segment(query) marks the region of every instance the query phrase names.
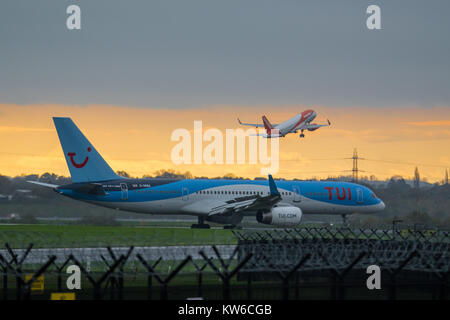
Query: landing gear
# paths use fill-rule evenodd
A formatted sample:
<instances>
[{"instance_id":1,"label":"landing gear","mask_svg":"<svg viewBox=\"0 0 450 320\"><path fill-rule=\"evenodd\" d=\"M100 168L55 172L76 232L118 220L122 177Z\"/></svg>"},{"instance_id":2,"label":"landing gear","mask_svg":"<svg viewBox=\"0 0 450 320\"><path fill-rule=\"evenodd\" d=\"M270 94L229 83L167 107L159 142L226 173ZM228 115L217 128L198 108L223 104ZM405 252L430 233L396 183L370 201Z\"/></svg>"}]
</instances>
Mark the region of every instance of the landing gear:
<instances>
[{"instance_id":1,"label":"landing gear","mask_svg":"<svg viewBox=\"0 0 450 320\"><path fill-rule=\"evenodd\" d=\"M204 217L198 216L198 224L192 224L191 227L192 229L196 228L203 229L209 229L210 227L210 225L204 223Z\"/></svg>"},{"instance_id":2,"label":"landing gear","mask_svg":"<svg viewBox=\"0 0 450 320\"><path fill-rule=\"evenodd\" d=\"M303 133L304 130L301 130L301 134L299 136L300 138L304 138L305 136Z\"/></svg>"},{"instance_id":3,"label":"landing gear","mask_svg":"<svg viewBox=\"0 0 450 320\"><path fill-rule=\"evenodd\" d=\"M343 220L343 225L346 226L347 226L347 223L346 214L343 214L341 215Z\"/></svg>"}]
</instances>

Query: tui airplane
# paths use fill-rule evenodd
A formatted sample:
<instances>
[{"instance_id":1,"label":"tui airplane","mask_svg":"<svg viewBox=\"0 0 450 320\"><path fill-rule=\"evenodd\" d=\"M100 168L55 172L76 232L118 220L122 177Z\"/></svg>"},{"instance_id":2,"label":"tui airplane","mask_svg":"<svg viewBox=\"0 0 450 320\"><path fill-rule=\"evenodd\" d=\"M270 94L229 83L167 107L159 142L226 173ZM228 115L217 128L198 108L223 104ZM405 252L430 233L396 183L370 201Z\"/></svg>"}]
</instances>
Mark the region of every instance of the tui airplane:
<instances>
[{"instance_id":1,"label":"tui airplane","mask_svg":"<svg viewBox=\"0 0 450 320\"><path fill-rule=\"evenodd\" d=\"M353 213L373 213L384 209L384 203L368 188L354 183L325 181L275 181L270 174L267 181L262 180L194 179L129 179L117 175L70 118L54 117L54 122L71 175L72 183L67 185L57 185L34 181L28 182L51 188L60 194L74 199L109 208L147 214L190 215L198 217L198 223L191 226L195 228L208 228L207 221L223 224L228 228L236 227L242 220L244 215L254 217L257 222L274 226L293 227L300 223L303 214L338 214L344 216Z\"/></svg>"}]
</instances>

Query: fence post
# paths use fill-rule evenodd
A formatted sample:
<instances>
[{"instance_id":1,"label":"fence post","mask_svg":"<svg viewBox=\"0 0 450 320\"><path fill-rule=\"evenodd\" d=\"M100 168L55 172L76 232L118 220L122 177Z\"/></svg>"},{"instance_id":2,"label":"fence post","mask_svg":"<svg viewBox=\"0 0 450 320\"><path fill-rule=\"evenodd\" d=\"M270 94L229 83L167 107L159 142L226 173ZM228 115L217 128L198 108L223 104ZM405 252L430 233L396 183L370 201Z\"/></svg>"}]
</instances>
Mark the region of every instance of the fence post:
<instances>
[{"instance_id":1,"label":"fence post","mask_svg":"<svg viewBox=\"0 0 450 320\"><path fill-rule=\"evenodd\" d=\"M197 293L198 297L202 297L202 273L204 269L208 264L206 263L204 263L202 267L198 266L192 259L192 263L196 269L197 273L197 280L198 284L197 289Z\"/></svg>"},{"instance_id":2,"label":"fence post","mask_svg":"<svg viewBox=\"0 0 450 320\"><path fill-rule=\"evenodd\" d=\"M64 263L60 266L58 266L54 260L53 264L57 270L57 283L58 291L62 292L62 271L67 264L70 260L71 259L67 258Z\"/></svg>"},{"instance_id":3,"label":"fence post","mask_svg":"<svg viewBox=\"0 0 450 320\"><path fill-rule=\"evenodd\" d=\"M303 265L310 259L311 255L309 253L302 257L299 261L286 275L282 272L278 272L278 276L282 279L282 299L284 300L288 300L289 298L289 280L291 279L292 275L296 274L299 268Z\"/></svg>"},{"instance_id":4,"label":"fence post","mask_svg":"<svg viewBox=\"0 0 450 320\"><path fill-rule=\"evenodd\" d=\"M223 268L223 272L220 271L215 265L206 255L202 249L199 253L203 258L210 266L216 273L221 278L223 286L223 299L228 301L231 297L230 279L249 261L252 256L252 253L250 253L229 273L228 269L231 262L231 258L234 256L237 251L237 247L230 258L228 263L225 263L220 254L216 246L214 244L212 247L216 254Z\"/></svg>"},{"instance_id":5,"label":"fence post","mask_svg":"<svg viewBox=\"0 0 450 320\"><path fill-rule=\"evenodd\" d=\"M155 271L153 267L148 264L142 256L141 254L136 254L137 257L141 262L150 274L153 274L155 278L161 285L161 289L160 296L161 300L168 300L168 290L167 290L169 282L174 278L188 262L192 259L190 255L187 256L169 275L164 279L161 278Z\"/></svg>"},{"instance_id":6,"label":"fence post","mask_svg":"<svg viewBox=\"0 0 450 320\"><path fill-rule=\"evenodd\" d=\"M101 294L101 286L103 282L107 279L122 262L124 260L124 256L122 254L114 263L110 268L109 266L109 270L105 273L97 280L96 280L92 277L90 272L88 272L78 260L71 254L68 258L73 261L80 269L82 273L86 276L93 286L94 290L94 300L100 300L102 295Z\"/></svg>"},{"instance_id":7,"label":"fence post","mask_svg":"<svg viewBox=\"0 0 450 320\"><path fill-rule=\"evenodd\" d=\"M332 280L333 286L330 288L331 292L331 296L333 300L341 300L345 299L345 292L344 279L351 270L367 253L363 251L358 256L355 260L351 263L341 272L338 271L338 269L332 267L327 258L320 253L321 258L330 266L330 270L332 274Z\"/></svg>"},{"instance_id":8,"label":"fence post","mask_svg":"<svg viewBox=\"0 0 450 320\"><path fill-rule=\"evenodd\" d=\"M114 290L117 286L118 290L118 298L119 300L123 300L123 285L124 281L123 276L123 268L126 262L129 258L134 248L134 246L130 246L130 247L127 252L123 257L123 259L118 269L119 269L118 281L117 282L114 276L112 279L111 285L112 283L111 290ZM114 262L116 262L117 258L112 249L110 246L107 246L107 249L110 255ZM103 261L108 265L106 259L105 260L102 255L102 257Z\"/></svg>"},{"instance_id":9,"label":"fence post","mask_svg":"<svg viewBox=\"0 0 450 320\"><path fill-rule=\"evenodd\" d=\"M16 278L16 282L21 284L17 292L17 299L21 301L22 295L22 287L25 287L26 291L25 293L25 297L27 300L30 299L30 293L32 284L40 275L44 273L47 268L56 260L56 256L51 256L47 262L32 276L30 280L25 281L22 276L22 271L20 267L14 268L11 263L10 263L0 254L0 260L5 266L12 271ZM23 263L23 259L20 263L21 264Z\"/></svg>"},{"instance_id":10,"label":"fence post","mask_svg":"<svg viewBox=\"0 0 450 320\"><path fill-rule=\"evenodd\" d=\"M386 269L389 273L391 282L390 286L389 299L392 300L396 300L397 296L397 276L400 271L409 263L411 259L415 257L418 253L417 251L413 251L400 265L398 268L393 271L388 268Z\"/></svg>"},{"instance_id":11,"label":"fence post","mask_svg":"<svg viewBox=\"0 0 450 320\"><path fill-rule=\"evenodd\" d=\"M7 270L7 269L6 265L3 265L3 263L0 263L0 265L2 269L2 273L3 291L3 300L7 300L8 281Z\"/></svg>"},{"instance_id":12,"label":"fence post","mask_svg":"<svg viewBox=\"0 0 450 320\"><path fill-rule=\"evenodd\" d=\"M12 269L16 276L16 298L17 300L21 300L22 283L19 279L17 275L22 275L22 272L21 267L32 248L34 243L30 243L21 258L18 261L18 255L14 253L14 252L10 246L9 243L5 243L5 246L7 250L11 257L11 260L8 262L5 258L4 261L5 265L6 263L6 267ZM16 264L16 269L12 268L12 263ZM4 278L7 282L7 276L6 279ZM6 294L6 290L4 293Z\"/></svg>"},{"instance_id":13,"label":"fence post","mask_svg":"<svg viewBox=\"0 0 450 320\"><path fill-rule=\"evenodd\" d=\"M140 254L136 254L137 257L141 262L147 270L147 299L150 300L152 299L152 285L153 271L150 270L155 270L156 267L162 259L162 257L161 257L157 260L150 266Z\"/></svg>"}]
</instances>

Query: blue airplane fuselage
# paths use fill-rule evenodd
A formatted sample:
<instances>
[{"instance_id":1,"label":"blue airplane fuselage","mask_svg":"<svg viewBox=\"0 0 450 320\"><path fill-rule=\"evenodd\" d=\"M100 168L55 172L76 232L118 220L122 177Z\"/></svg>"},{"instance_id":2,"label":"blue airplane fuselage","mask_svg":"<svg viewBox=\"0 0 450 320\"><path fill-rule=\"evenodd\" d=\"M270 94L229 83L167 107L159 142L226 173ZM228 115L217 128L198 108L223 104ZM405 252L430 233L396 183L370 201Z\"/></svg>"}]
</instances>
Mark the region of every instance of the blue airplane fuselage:
<instances>
[{"instance_id":1,"label":"blue airplane fuselage","mask_svg":"<svg viewBox=\"0 0 450 320\"><path fill-rule=\"evenodd\" d=\"M107 207L142 213L157 214L192 214L188 209L190 204L201 201L215 200L222 201L231 201L236 198L262 196L270 194L268 180L239 180L217 179L116 179L102 182L82 183L76 183L58 187L56 191L69 197ZM367 187L353 183L328 181L298 181L276 180L276 185L281 196L281 204L299 207L304 214L312 213L335 214L368 213L384 210L384 203ZM85 185L99 187L86 190Z\"/></svg>"}]
</instances>

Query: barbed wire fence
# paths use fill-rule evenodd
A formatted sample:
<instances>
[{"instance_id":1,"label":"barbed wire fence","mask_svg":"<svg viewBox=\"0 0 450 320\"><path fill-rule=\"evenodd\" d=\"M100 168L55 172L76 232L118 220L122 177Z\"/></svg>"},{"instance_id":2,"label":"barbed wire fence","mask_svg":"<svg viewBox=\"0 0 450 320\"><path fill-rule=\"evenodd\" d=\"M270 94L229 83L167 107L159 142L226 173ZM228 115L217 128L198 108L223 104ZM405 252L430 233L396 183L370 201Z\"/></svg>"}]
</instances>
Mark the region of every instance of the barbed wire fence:
<instances>
[{"instance_id":1,"label":"barbed wire fence","mask_svg":"<svg viewBox=\"0 0 450 320\"><path fill-rule=\"evenodd\" d=\"M83 299L184 299L195 297L207 299L299 299L317 298L324 299L350 299L356 297L395 299L405 297L406 290L423 299L448 299L450 254L450 233L446 231L383 230L339 228L305 228L280 230L234 231L237 241L237 245L133 247L47 248L33 248L32 244L23 249L13 249L7 242L0 251L1 290L3 299L48 299L48 295L34 295L32 285L41 275L45 275L47 292L68 292L63 281L67 275L65 270L68 265L78 265L83 276L83 289L76 294ZM378 265L382 271L382 295L369 292L366 286L367 266Z\"/></svg>"}]
</instances>

